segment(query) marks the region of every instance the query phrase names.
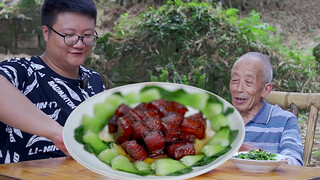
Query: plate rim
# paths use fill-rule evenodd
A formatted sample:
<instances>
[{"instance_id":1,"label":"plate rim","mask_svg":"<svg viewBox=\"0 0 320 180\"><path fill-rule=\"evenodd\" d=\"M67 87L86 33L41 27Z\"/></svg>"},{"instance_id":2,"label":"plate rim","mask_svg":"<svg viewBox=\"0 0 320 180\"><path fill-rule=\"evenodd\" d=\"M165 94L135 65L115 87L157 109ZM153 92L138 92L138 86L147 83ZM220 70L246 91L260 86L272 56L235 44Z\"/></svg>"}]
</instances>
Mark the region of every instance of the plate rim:
<instances>
[{"instance_id":1,"label":"plate rim","mask_svg":"<svg viewBox=\"0 0 320 180\"><path fill-rule=\"evenodd\" d=\"M134 175L134 174L112 169L108 164L103 164L109 168L111 173L103 171L98 170L95 168L93 168L76 155L76 154L71 148L68 142L68 137L71 133L72 137L71 140L75 141L74 137L74 129L72 129L72 132L67 132L69 129L70 118L72 118L78 112L76 111L84 107L86 102L94 102L93 98L97 100L100 96L105 98L109 95L113 94L114 92L118 92L122 89L129 88L133 86L141 86L140 89L146 86L160 86L158 87L169 86L171 85L176 86L172 89L177 89L181 88L183 89L188 88L192 91L199 91L208 93L211 95L213 95L223 102L226 107L232 106L235 110L236 116L240 117L240 121L243 122L242 118L237 110L229 102L217 95L209 91L196 87L188 85L174 83L162 82L144 82L140 83L137 83L125 85L106 90L91 97L77 106L70 114L66 121L65 126L63 132L63 137L64 141L66 140L65 146L70 154L74 159L85 167L97 173L102 175L107 176L114 178L137 179L164 179L162 178L171 179L182 179L195 177L199 175L203 174L212 170L224 163L239 149L242 143L238 143L232 142L237 145L230 150L225 154L228 154L229 158L223 161L216 161L228 156L224 155L207 165L199 167L192 167L193 171L188 173L176 176L160 176L152 175L144 176ZM243 142L244 138L244 124L240 124L239 131L236 139L237 139ZM96 157L92 154L87 152L82 148L82 152L83 151L87 153L93 157ZM81 120L78 121L77 125L73 125L77 128L80 124ZM129 175L134 177L124 177ZM83 147L83 145L77 142L77 143ZM96 159L102 163L97 157ZM87 112L82 114L88 114ZM115 171L116 173L112 172Z\"/></svg>"}]
</instances>

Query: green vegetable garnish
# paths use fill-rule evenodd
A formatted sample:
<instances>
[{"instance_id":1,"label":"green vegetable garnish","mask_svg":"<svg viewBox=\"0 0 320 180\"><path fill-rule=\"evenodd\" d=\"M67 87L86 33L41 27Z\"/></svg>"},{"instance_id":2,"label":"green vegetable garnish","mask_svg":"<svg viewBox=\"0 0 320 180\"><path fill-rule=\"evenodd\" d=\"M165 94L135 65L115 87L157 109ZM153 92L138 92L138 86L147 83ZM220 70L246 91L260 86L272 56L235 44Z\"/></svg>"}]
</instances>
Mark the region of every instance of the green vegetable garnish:
<instances>
[{"instance_id":1,"label":"green vegetable garnish","mask_svg":"<svg viewBox=\"0 0 320 180\"><path fill-rule=\"evenodd\" d=\"M236 156L235 157L240 159L244 159L259 160L277 160L274 158L278 155L271 153L269 153L264 150L258 149L254 150L252 150L247 153L243 153Z\"/></svg>"}]
</instances>

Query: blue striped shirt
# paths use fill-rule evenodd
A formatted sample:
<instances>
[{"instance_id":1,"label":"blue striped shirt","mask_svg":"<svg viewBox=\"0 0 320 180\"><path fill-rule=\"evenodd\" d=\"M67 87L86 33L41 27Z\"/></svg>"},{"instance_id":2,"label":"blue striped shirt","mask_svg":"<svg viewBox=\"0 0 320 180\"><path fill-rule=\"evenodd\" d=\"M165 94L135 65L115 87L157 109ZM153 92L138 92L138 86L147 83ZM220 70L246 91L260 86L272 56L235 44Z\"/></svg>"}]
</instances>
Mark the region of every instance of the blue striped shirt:
<instances>
[{"instance_id":1,"label":"blue striped shirt","mask_svg":"<svg viewBox=\"0 0 320 180\"><path fill-rule=\"evenodd\" d=\"M303 165L302 158L303 150L298 121L296 116L290 112L282 109L277 105L271 105L265 101L262 107L258 113L251 121L246 124L245 131L245 137L244 142L265 150L269 152L280 154L288 157L288 164L297 165Z\"/></svg>"}]
</instances>

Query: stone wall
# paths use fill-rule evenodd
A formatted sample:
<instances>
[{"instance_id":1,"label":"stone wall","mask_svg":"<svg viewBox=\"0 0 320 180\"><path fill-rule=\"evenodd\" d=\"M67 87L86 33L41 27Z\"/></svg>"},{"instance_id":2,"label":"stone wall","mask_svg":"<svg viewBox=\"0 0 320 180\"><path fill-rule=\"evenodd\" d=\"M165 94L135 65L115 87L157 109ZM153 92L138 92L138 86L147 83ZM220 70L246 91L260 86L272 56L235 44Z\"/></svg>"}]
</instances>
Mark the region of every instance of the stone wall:
<instances>
[{"instance_id":1,"label":"stone wall","mask_svg":"<svg viewBox=\"0 0 320 180\"><path fill-rule=\"evenodd\" d=\"M14 16L15 17L4 18L2 15L0 18L0 54L23 54L34 55L43 54L45 47L45 42L42 35L40 19L40 5L36 4L31 6L33 8L22 8L21 13ZM126 6L136 4L144 4L156 6L163 4L166 0L109 0L109 1L121 6ZM203 1L210 2L214 0L201 0ZM97 6L98 9L102 7Z\"/></svg>"},{"instance_id":2,"label":"stone wall","mask_svg":"<svg viewBox=\"0 0 320 180\"><path fill-rule=\"evenodd\" d=\"M19 54L24 53L22 54L36 55L42 53L45 47L45 41L43 40L40 22L30 19L11 18L13 19L0 19L0 54Z\"/></svg>"}]
</instances>

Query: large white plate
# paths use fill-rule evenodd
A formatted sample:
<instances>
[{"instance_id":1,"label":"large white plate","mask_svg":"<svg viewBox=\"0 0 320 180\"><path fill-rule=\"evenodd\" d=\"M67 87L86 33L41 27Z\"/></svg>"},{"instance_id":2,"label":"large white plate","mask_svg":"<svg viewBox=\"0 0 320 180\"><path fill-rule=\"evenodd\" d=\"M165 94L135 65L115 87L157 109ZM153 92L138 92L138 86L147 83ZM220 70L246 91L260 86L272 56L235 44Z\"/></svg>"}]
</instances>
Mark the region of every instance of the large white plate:
<instances>
[{"instance_id":1,"label":"large white plate","mask_svg":"<svg viewBox=\"0 0 320 180\"><path fill-rule=\"evenodd\" d=\"M84 150L83 145L77 142L74 138L74 131L81 123L81 119L84 114L93 115L93 107L95 104L103 102L107 97L116 92L121 92L122 94L126 94L130 92L139 92L144 87L148 85L155 85L166 89L172 91L182 88L189 93L206 92L215 95L207 91L194 87L180 84L156 82L149 82L147 83L140 83L122 86L105 91L90 98L79 105L69 116L64 127L63 135L65 146L72 157L82 165L95 172L112 178L129 179L141 180L142 179L164 179L168 180L179 179L185 179L194 177L212 170L222 164L233 156L240 147L243 141L245 130L243 121L238 111L236 110L228 116L230 123L230 128L234 130L239 130L238 135L231 145L233 147L226 153L207 165L199 167L194 167L192 172L176 176L156 176L152 175L146 176L141 176L112 169L111 167L101 161L93 155ZM216 96L224 103L224 110L228 107L234 107L229 103L220 97Z\"/></svg>"},{"instance_id":2,"label":"large white plate","mask_svg":"<svg viewBox=\"0 0 320 180\"><path fill-rule=\"evenodd\" d=\"M259 160L243 159L232 157L231 160L235 166L239 169L243 171L252 172L269 172L273 171L281 165L287 162L287 157L283 155L279 154L275 154L278 155L274 158L277 160ZM243 151L235 154L236 155L241 154L245 154L249 152L247 151Z\"/></svg>"}]
</instances>

